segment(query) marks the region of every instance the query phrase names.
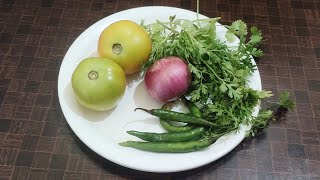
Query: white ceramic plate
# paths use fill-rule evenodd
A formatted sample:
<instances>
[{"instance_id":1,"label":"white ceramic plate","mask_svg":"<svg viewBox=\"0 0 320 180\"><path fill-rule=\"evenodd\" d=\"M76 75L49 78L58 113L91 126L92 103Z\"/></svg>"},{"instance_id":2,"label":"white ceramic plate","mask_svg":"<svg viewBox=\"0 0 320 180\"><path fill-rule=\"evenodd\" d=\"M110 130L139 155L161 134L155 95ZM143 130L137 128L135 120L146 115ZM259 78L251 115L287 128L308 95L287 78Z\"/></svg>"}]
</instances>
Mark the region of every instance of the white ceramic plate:
<instances>
[{"instance_id":1,"label":"white ceramic plate","mask_svg":"<svg viewBox=\"0 0 320 180\"><path fill-rule=\"evenodd\" d=\"M74 42L69 49L65 56L60 69L58 80L58 92L60 104L65 117L68 123L76 135L90 148L101 156L113 162L126 167L138 170L152 172L173 172L187 170L202 166L218 159L226 154L236 147L244 138L246 127L242 127L238 133L222 137L214 144L207 149L191 153L177 154L155 153L137 150L130 148L119 146L118 143L124 141L137 139L127 134L126 131L131 130L160 132L164 131L159 124L158 119L141 111L134 112L135 107L149 108L159 108L161 105L148 96L144 88L143 80L139 79L138 75L128 77L127 88L124 96L116 108L106 112L93 112L82 107L76 102L71 85L71 79L72 73L81 60L88 57L97 56L97 44L99 36L103 29L115 21L126 19L134 21L138 23L143 19L146 24L159 20L167 21L170 16L174 15L178 18L191 19L196 19L196 13L186 10L177 8L152 6L154 7L144 7L131 9L116 13L101 20L96 23L83 32ZM259 72L255 71L250 79L250 87L259 90L261 89L261 82ZM223 41L226 29L221 26L217 26L217 33L219 38ZM257 114L259 108L257 106L254 115ZM200 15L199 18L205 18L205 16ZM231 46L238 43L234 42Z\"/></svg>"}]
</instances>

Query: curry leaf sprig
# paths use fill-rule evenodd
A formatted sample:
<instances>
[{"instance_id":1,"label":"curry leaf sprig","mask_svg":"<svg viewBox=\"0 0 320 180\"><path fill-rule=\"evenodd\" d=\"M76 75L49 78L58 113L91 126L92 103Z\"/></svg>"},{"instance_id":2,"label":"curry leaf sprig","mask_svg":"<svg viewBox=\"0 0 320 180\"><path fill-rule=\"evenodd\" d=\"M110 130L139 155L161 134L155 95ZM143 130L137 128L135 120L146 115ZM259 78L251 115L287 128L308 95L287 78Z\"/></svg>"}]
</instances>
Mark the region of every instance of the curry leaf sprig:
<instances>
[{"instance_id":1,"label":"curry leaf sprig","mask_svg":"<svg viewBox=\"0 0 320 180\"><path fill-rule=\"evenodd\" d=\"M153 49L149 60L144 65L145 69L158 60L167 56L177 56L185 60L188 64L189 69L193 76L190 90L187 94L193 102L200 104L205 117L224 126L237 127L241 124L248 124L252 116L253 108L258 104L259 100L265 98L260 94L267 94L252 89L247 86L248 79L257 68L252 61L252 57L258 57L262 56L262 52L258 47L262 40L261 32L255 27L251 27L249 36L247 25L243 21L239 20L234 22L229 26L224 26L227 30L225 34L225 40L220 41L217 37L217 26L223 26L217 22L220 18L197 19L193 21L182 19L177 19L172 15L167 22L156 21L154 24L142 25L149 33L153 42ZM239 39L238 45L233 47L227 46L225 42L232 42L237 40L236 35Z\"/></svg>"}]
</instances>

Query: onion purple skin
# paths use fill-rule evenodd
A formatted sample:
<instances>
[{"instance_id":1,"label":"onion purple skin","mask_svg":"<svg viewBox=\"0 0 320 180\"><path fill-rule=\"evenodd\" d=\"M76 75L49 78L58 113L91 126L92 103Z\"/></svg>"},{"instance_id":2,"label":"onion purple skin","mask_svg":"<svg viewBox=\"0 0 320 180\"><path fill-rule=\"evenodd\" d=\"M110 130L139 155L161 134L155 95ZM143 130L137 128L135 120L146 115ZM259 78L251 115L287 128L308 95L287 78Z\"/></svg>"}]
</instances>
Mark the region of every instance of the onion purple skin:
<instances>
[{"instance_id":1,"label":"onion purple skin","mask_svg":"<svg viewBox=\"0 0 320 180\"><path fill-rule=\"evenodd\" d=\"M173 101L180 98L181 96L185 94L190 86L191 82L191 74L185 61L178 57L173 56L169 56L161 59L155 62L147 71L144 78L145 86L149 95L153 98L157 100L162 102L166 102Z\"/></svg>"}]
</instances>

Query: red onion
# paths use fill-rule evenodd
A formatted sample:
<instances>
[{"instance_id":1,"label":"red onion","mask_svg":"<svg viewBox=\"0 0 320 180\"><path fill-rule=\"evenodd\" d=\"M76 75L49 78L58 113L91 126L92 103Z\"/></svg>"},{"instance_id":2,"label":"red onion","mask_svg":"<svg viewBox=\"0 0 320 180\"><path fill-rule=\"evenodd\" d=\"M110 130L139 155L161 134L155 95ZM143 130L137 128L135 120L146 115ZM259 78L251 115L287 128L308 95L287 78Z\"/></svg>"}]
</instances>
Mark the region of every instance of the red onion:
<instances>
[{"instance_id":1,"label":"red onion","mask_svg":"<svg viewBox=\"0 0 320 180\"><path fill-rule=\"evenodd\" d=\"M188 65L181 59L177 57L172 56L170 57L166 57L157 61L148 69L145 75L145 80L144 78L146 88L149 95L155 99L159 101L166 102L175 100L179 98L184 94L185 94L189 87L191 82L191 74L188 69Z\"/></svg>"}]
</instances>

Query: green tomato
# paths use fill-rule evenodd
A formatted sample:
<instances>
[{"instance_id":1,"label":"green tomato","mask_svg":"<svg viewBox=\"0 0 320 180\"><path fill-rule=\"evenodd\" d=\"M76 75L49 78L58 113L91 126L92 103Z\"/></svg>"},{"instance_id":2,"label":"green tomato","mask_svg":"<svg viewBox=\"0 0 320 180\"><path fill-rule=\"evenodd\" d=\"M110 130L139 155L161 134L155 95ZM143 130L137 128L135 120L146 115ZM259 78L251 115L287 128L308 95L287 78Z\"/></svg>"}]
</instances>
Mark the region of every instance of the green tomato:
<instances>
[{"instance_id":1,"label":"green tomato","mask_svg":"<svg viewBox=\"0 0 320 180\"><path fill-rule=\"evenodd\" d=\"M108 59L104 58L91 57L83 60L79 64L74 71L72 75L72 86L77 100L80 104L89 109L97 111L103 111L111 109L115 107L123 96L125 91L126 85L126 77L124 72L122 68L116 63Z\"/></svg>"}]
</instances>

